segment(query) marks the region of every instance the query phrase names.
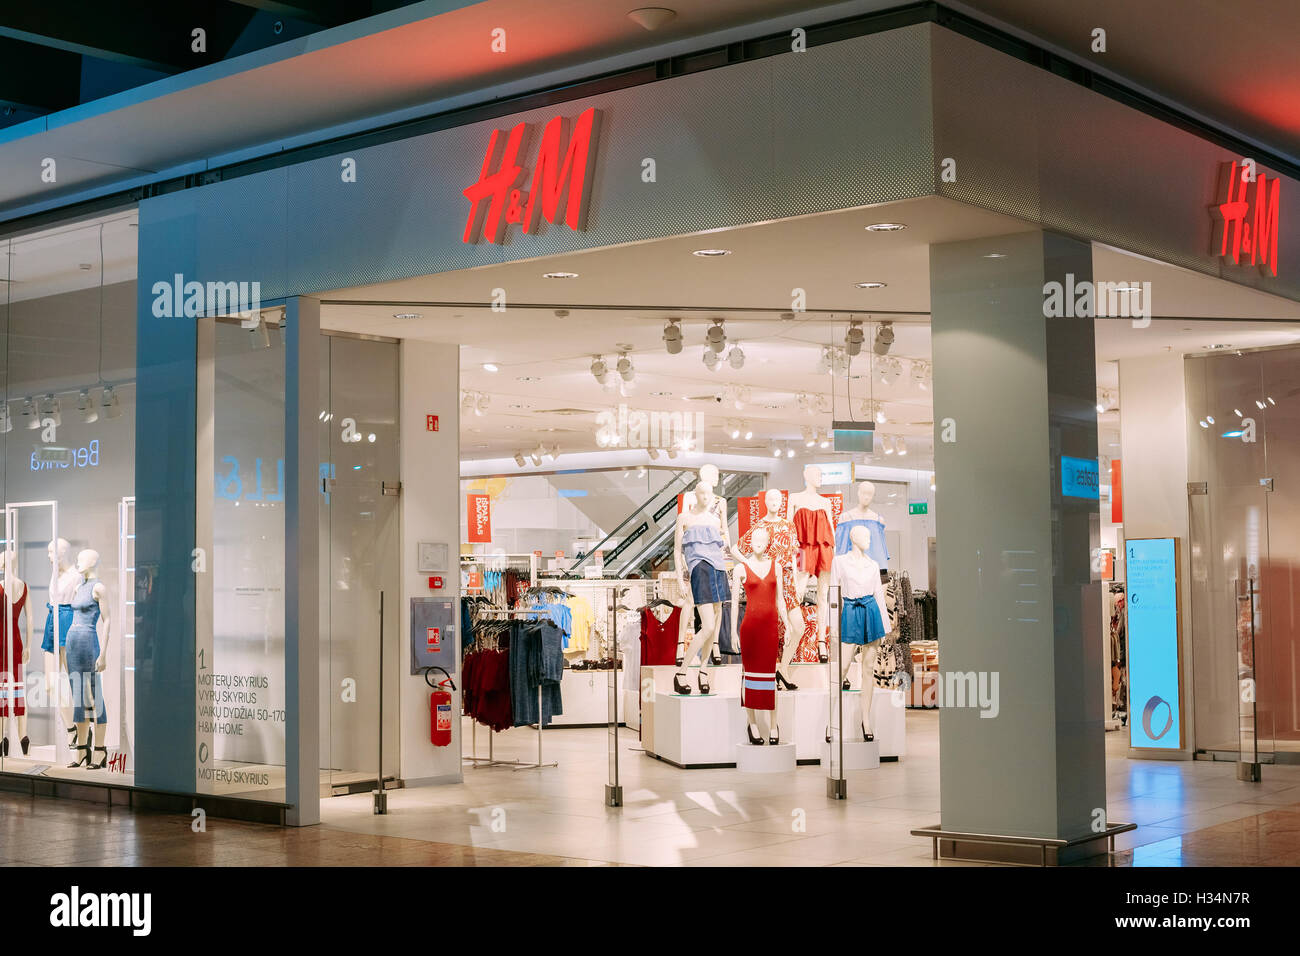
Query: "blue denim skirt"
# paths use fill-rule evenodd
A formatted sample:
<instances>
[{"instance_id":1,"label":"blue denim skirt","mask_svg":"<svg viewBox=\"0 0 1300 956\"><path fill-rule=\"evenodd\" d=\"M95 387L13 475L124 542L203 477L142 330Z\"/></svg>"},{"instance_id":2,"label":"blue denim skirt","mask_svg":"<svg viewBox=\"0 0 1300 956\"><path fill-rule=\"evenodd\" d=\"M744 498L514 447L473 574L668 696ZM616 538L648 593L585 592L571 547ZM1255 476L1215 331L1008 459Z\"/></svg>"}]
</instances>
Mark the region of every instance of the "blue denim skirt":
<instances>
[{"instance_id":1,"label":"blue denim skirt","mask_svg":"<svg viewBox=\"0 0 1300 956\"><path fill-rule=\"evenodd\" d=\"M706 561L698 561L690 571L691 592L694 603L698 605L722 603L729 601L731 597L728 579L725 571L719 570Z\"/></svg>"},{"instance_id":2,"label":"blue denim skirt","mask_svg":"<svg viewBox=\"0 0 1300 956\"><path fill-rule=\"evenodd\" d=\"M67 634L73 620L73 611L70 605L61 603L58 607L59 647L65 647ZM54 611L52 605L47 603L47 615L41 649L47 653L54 653Z\"/></svg>"}]
</instances>

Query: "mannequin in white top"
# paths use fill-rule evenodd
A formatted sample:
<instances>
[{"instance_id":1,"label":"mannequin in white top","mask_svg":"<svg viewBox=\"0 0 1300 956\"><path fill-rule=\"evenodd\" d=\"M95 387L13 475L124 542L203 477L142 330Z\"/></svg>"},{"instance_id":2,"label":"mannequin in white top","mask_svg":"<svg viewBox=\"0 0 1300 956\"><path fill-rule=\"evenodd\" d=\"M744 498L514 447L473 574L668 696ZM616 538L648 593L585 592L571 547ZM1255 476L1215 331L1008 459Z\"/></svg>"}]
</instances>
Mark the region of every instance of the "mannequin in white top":
<instances>
[{"instance_id":1,"label":"mannequin in white top","mask_svg":"<svg viewBox=\"0 0 1300 956\"><path fill-rule=\"evenodd\" d=\"M57 700L58 708L69 736L69 747L75 746L76 740L70 687L67 676L65 637L59 626L59 606L69 604L82 580L70 558L70 543L65 539L59 538L49 543L47 551L52 566L52 570L47 599L52 608L49 613L53 616L53 651L45 654L46 687Z\"/></svg>"},{"instance_id":2,"label":"mannequin in white top","mask_svg":"<svg viewBox=\"0 0 1300 956\"><path fill-rule=\"evenodd\" d=\"M888 633L888 619L884 587L881 581L879 565L868 554L871 544L871 532L866 526L857 526L850 531L851 551L835 557L831 582L840 588L841 604L847 599L874 597L886 633ZM861 713L863 738L868 741L874 739L870 723L870 710L875 686L874 670L879 648L885 637L866 643L841 641L841 677L843 690L849 689L848 673L854 660L860 660L859 680L861 695Z\"/></svg>"},{"instance_id":3,"label":"mannequin in white top","mask_svg":"<svg viewBox=\"0 0 1300 956\"><path fill-rule=\"evenodd\" d=\"M783 595L786 570L769 551L770 533L760 522L750 536L751 555L747 557L734 545L730 550L736 562L732 574L731 629L739 641L739 601L747 576L750 572L760 579L766 578L775 569L775 584L774 601L776 615L785 626L787 635L794 634L792 620L798 612L787 612ZM761 743L765 735L774 745L780 739L775 717L775 710L759 711L751 707L745 707L751 743ZM759 713L770 714L770 729L765 733L759 719ZM776 636L774 632L771 636L774 666L776 663ZM775 681L772 682L773 701L775 698ZM787 637L787 646L792 641ZM742 659L745 652L742 644Z\"/></svg>"},{"instance_id":4,"label":"mannequin in white top","mask_svg":"<svg viewBox=\"0 0 1300 956\"><path fill-rule=\"evenodd\" d=\"M874 499L875 487L871 481L862 481L857 486L858 505L848 510L841 515L841 521L856 520L872 520L883 521L877 513L870 509L870 505Z\"/></svg>"},{"instance_id":5,"label":"mannequin in white top","mask_svg":"<svg viewBox=\"0 0 1300 956\"><path fill-rule=\"evenodd\" d=\"M800 511L825 512L829 538L829 553L824 560L816 559L815 575L817 582L817 616L819 659L824 663L828 660L827 639L829 624L827 617L827 603L830 575L830 557L834 552L834 523L832 502L818 492L822 482L821 469L814 465L810 465L804 468L805 489L789 496L788 511L794 523L804 555L805 571L809 571L809 555L814 553L817 542L811 541L810 530L813 526L811 522L801 524ZM797 584L800 591L806 586L806 577Z\"/></svg>"},{"instance_id":6,"label":"mannequin in white top","mask_svg":"<svg viewBox=\"0 0 1300 956\"><path fill-rule=\"evenodd\" d=\"M683 535L688 529L699 527L713 529L720 538L722 551L728 547L728 529L724 518L719 516L712 486L700 482L685 503L674 528L674 559L681 582L687 594L692 594L691 579L684 554ZM721 624L721 601L704 603L696 602L701 621L701 629L693 635L674 677L674 688L678 694L690 694L690 688L686 681L686 670L698 656L700 665L697 681L701 693L708 694L711 686L708 673L711 651L717 639Z\"/></svg>"},{"instance_id":7,"label":"mannequin in white top","mask_svg":"<svg viewBox=\"0 0 1300 956\"><path fill-rule=\"evenodd\" d=\"M18 686L25 683L25 670L29 661L33 635L32 612L28 605L24 604L21 613L25 618L25 636L22 640L22 652L20 660L11 660L14 640L8 629L14 624L11 608L21 602L28 593L27 585L16 576L16 553L10 550L0 554L0 571L3 575L3 586L5 598L3 613L3 629L0 633L0 683L4 684L3 692L9 697L9 713L14 710L15 696ZM28 752L27 718L26 713L14 716L21 751L24 755ZM8 717L0 717L0 756L8 754Z\"/></svg>"},{"instance_id":8,"label":"mannequin in white top","mask_svg":"<svg viewBox=\"0 0 1300 956\"><path fill-rule=\"evenodd\" d=\"M715 490L720 489L720 472L716 465L705 462L698 471L699 484L704 484ZM679 656L684 656L692 635L691 624L693 615L689 614L691 607L687 606L681 616L682 630L679 641ZM728 517L726 511L726 500L720 495L715 494L711 509L720 519L725 530L728 526ZM710 652L710 660L715 665L721 663L721 655L716 641ZM691 598L689 586L686 590L687 599Z\"/></svg>"}]
</instances>

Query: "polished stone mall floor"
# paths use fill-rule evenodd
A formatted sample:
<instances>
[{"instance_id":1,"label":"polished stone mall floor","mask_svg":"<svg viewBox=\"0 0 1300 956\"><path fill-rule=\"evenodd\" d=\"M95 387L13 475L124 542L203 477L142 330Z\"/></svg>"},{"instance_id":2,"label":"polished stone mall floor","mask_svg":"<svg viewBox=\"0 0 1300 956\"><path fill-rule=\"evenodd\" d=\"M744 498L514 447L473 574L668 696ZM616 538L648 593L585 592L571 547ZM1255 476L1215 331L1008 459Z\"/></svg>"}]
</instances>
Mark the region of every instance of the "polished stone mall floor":
<instances>
[{"instance_id":1,"label":"polished stone mall floor","mask_svg":"<svg viewBox=\"0 0 1300 956\"><path fill-rule=\"evenodd\" d=\"M603 788L609 768L603 729L547 730L545 759L558 761L559 767L518 771L506 766L467 768L463 784L389 791L389 814L376 817L369 793L322 800L322 826L294 830L209 818L206 833L191 833L189 817L108 809L100 804L0 793L0 865L631 865L788 866L792 865L927 866L982 865L932 861L929 841L910 836L909 829L938 822L938 714L908 711L908 755L873 771L848 772L848 800L828 801L822 768L800 766L793 774L746 776L731 770L683 771L641 754L635 731L622 731L620 757L625 806L618 810L603 807ZM1232 763L1129 761L1122 732L1107 734L1110 819L1139 823L1137 831L1119 836L1115 856L1094 861L1101 866L1300 865L1300 766L1265 766L1261 784L1239 782ZM536 731L517 729L497 736L497 758L536 759Z\"/></svg>"}]
</instances>

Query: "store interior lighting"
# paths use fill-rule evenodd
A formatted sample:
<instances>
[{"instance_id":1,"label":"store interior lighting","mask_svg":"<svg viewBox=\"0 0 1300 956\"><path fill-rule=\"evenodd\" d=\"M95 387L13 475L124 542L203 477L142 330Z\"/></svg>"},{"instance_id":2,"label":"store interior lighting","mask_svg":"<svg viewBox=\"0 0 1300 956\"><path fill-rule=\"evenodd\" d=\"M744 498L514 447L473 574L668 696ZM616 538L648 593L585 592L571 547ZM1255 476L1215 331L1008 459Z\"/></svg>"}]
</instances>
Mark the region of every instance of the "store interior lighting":
<instances>
[{"instance_id":1,"label":"store interior lighting","mask_svg":"<svg viewBox=\"0 0 1300 956\"><path fill-rule=\"evenodd\" d=\"M878 355L883 356L888 354L894 342L895 336L892 326L892 322L883 322L878 326L873 345L873 351Z\"/></svg>"},{"instance_id":2,"label":"store interior lighting","mask_svg":"<svg viewBox=\"0 0 1300 956\"><path fill-rule=\"evenodd\" d=\"M101 402L101 407L107 419L115 419L120 417L122 413L119 399L112 386L105 386L103 390Z\"/></svg>"},{"instance_id":3,"label":"store interior lighting","mask_svg":"<svg viewBox=\"0 0 1300 956\"><path fill-rule=\"evenodd\" d=\"M733 345L728 354L728 363L732 369L739 370L744 367L745 359L744 353L738 343Z\"/></svg>"},{"instance_id":4,"label":"store interior lighting","mask_svg":"<svg viewBox=\"0 0 1300 956\"><path fill-rule=\"evenodd\" d=\"M514 456L514 460L517 466L521 468L525 466L526 460L522 451L517 451Z\"/></svg>"},{"instance_id":5,"label":"store interior lighting","mask_svg":"<svg viewBox=\"0 0 1300 956\"><path fill-rule=\"evenodd\" d=\"M600 355L594 355L590 368L591 373L597 382L602 385L606 384L608 377L608 367L606 361Z\"/></svg>"},{"instance_id":6,"label":"store interior lighting","mask_svg":"<svg viewBox=\"0 0 1300 956\"><path fill-rule=\"evenodd\" d=\"M920 391L928 391L930 386L930 368L927 362L912 362L912 379Z\"/></svg>"},{"instance_id":7,"label":"store interior lighting","mask_svg":"<svg viewBox=\"0 0 1300 956\"><path fill-rule=\"evenodd\" d=\"M37 413L34 401L31 397L24 399L22 414L27 429L34 430L40 428L40 419Z\"/></svg>"},{"instance_id":8,"label":"store interior lighting","mask_svg":"<svg viewBox=\"0 0 1300 956\"><path fill-rule=\"evenodd\" d=\"M845 350L849 356L857 356L861 351L864 340L864 333L862 327L863 323L859 320L851 320L850 324L845 336Z\"/></svg>"},{"instance_id":9,"label":"store interior lighting","mask_svg":"<svg viewBox=\"0 0 1300 956\"><path fill-rule=\"evenodd\" d=\"M753 436L753 432L752 427L747 426L746 424L742 422L742 428L745 440L752 440Z\"/></svg>"},{"instance_id":10,"label":"store interior lighting","mask_svg":"<svg viewBox=\"0 0 1300 956\"><path fill-rule=\"evenodd\" d=\"M663 340L668 354L679 354L682 350L682 332L680 319L671 319L665 326L663 332Z\"/></svg>"},{"instance_id":11,"label":"store interior lighting","mask_svg":"<svg viewBox=\"0 0 1300 956\"><path fill-rule=\"evenodd\" d=\"M717 352L706 346L702 358L703 364L711 371L716 371L720 364L721 360Z\"/></svg>"},{"instance_id":12,"label":"store interior lighting","mask_svg":"<svg viewBox=\"0 0 1300 956\"><path fill-rule=\"evenodd\" d=\"M78 396L78 401L77 406L82 422L88 424L97 421L99 416L98 409L94 400L90 395L89 389L80 389Z\"/></svg>"},{"instance_id":13,"label":"store interior lighting","mask_svg":"<svg viewBox=\"0 0 1300 956\"><path fill-rule=\"evenodd\" d=\"M627 352L622 352L619 357L616 368L620 376L625 383L630 383L634 381L635 377L635 371L632 360Z\"/></svg>"},{"instance_id":14,"label":"store interior lighting","mask_svg":"<svg viewBox=\"0 0 1300 956\"><path fill-rule=\"evenodd\" d=\"M13 430L13 425L9 409L8 401L0 402L0 434L7 434Z\"/></svg>"},{"instance_id":15,"label":"store interior lighting","mask_svg":"<svg viewBox=\"0 0 1300 956\"><path fill-rule=\"evenodd\" d=\"M902 457L907 455L907 449L904 435L899 435L896 441L896 451L899 456Z\"/></svg>"},{"instance_id":16,"label":"store interior lighting","mask_svg":"<svg viewBox=\"0 0 1300 956\"><path fill-rule=\"evenodd\" d=\"M724 350L727 339L723 319L714 319L713 324L708 330L706 334L706 346L715 353L720 353Z\"/></svg>"}]
</instances>

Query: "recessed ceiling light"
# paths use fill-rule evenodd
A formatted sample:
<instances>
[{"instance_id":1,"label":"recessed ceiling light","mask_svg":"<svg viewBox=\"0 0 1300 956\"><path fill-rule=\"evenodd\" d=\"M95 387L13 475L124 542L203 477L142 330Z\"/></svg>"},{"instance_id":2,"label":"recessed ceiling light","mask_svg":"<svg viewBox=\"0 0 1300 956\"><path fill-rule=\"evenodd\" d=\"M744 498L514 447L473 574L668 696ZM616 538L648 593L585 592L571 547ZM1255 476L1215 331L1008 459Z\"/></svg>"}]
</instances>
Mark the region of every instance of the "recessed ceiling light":
<instances>
[{"instance_id":1,"label":"recessed ceiling light","mask_svg":"<svg viewBox=\"0 0 1300 956\"><path fill-rule=\"evenodd\" d=\"M408 312L402 313L395 313L393 318L402 319L418 319L422 317L422 313Z\"/></svg>"},{"instance_id":2,"label":"recessed ceiling light","mask_svg":"<svg viewBox=\"0 0 1300 956\"><path fill-rule=\"evenodd\" d=\"M1005 254L995 252L995 253L984 254L983 258L994 259L999 259L1007 257Z\"/></svg>"},{"instance_id":3,"label":"recessed ceiling light","mask_svg":"<svg viewBox=\"0 0 1300 956\"><path fill-rule=\"evenodd\" d=\"M868 281L856 283L856 287L862 289L877 289L886 287L886 283L878 281Z\"/></svg>"},{"instance_id":4,"label":"recessed ceiling light","mask_svg":"<svg viewBox=\"0 0 1300 956\"><path fill-rule=\"evenodd\" d=\"M481 367L484 371L495 373L499 371L499 367L494 363L483 363Z\"/></svg>"},{"instance_id":5,"label":"recessed ceiling light","mask_svg":"<svg viewBox=\"0 0 1300 956\"><path fill-rule=\"evenodd\" d=\"M720 257L732 254L732 250L712 248L713 249L705 249L693 250L692 255L699 257Z\"/></svg>"},{"instance_id":6,"label":"recessed ceiling light","mask_svg":"<svg viewBox=\"0 0 1300 956\"><path fill-rule=\"evenodd\" d=\"M649 394L656 397L671 397L673 393L669 391L653 391Z\"/></svg>"},{"instance_id":7,"label":"recessed ceiling light","mask_svg":"<svg viewBox=\"0 0 1300 956\"><path fill-rule=\"evenodd\" d=\"M1204 347L1207 350L1224 350L1232 348L1231 344L1223 343L1216 344L1211 344Z\"/></svg>"},{"instance_id":8,"label":"recessed ceiling light","mask_svg":"<svg viewBox=\"0 0 1300 956\"><path fill-rule=\"evenodd\" d=\"M551 279L571 279L579 277L579 273L558 271L556 272L549 272L544 274L542 278Z\"/></svg>"},{"instance_id":9,"label":"recessed ceiling light","mask_svg":"<svg viewBox=\"0 0 1300 956\"><path fill-rule=\"evenodd\" d=\"M518 376L515 381L527 383L534 383L541 380L539 377L533 376Z\"/></svg>"},{"instance_id":10,"label":"recessed ceiling light","mask_svg":"<svg viewBox=\"0 0 1300 956\"><path fill-rule=\"evenodd\" d=\"M883 222L869 225L865 227L867 231L878 232L895 232L903 230L907 228L906 224L891 222Z\"/></svg>"}]
</instances>

